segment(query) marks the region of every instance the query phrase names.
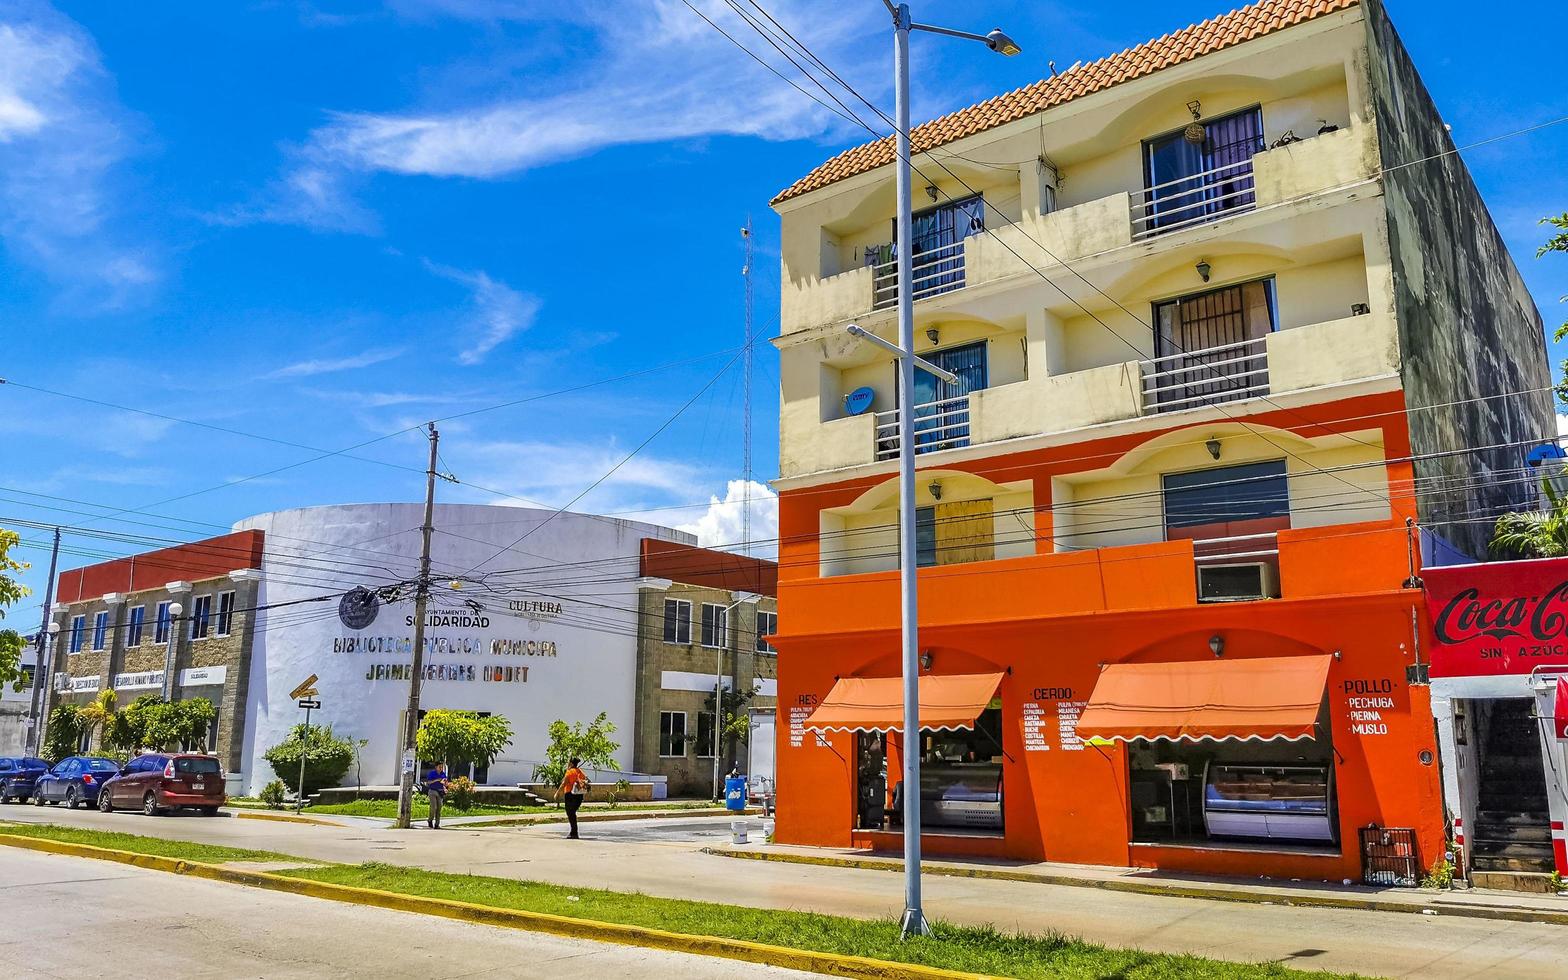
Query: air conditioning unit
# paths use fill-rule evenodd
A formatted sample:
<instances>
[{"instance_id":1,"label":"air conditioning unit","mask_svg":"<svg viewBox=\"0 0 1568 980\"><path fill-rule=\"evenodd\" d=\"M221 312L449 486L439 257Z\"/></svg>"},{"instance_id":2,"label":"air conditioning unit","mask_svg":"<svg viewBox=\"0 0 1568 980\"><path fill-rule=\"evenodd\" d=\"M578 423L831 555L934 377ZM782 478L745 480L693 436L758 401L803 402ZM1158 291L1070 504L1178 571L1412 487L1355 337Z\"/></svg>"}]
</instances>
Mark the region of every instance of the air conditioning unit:
<instances>
[{"instance_id":1,"label":"air conditioning unit","mask_svg":"<svg viewBox=\"0 0 1568 980\"><path fill-rule=\"evenodd\" d=\"M1197 572L1198 596L1199 602L1216 602L1247 601L1280 597L1277 570L1273 564L1265 562L1199 565Z\"/></svg>"}]
</instances>

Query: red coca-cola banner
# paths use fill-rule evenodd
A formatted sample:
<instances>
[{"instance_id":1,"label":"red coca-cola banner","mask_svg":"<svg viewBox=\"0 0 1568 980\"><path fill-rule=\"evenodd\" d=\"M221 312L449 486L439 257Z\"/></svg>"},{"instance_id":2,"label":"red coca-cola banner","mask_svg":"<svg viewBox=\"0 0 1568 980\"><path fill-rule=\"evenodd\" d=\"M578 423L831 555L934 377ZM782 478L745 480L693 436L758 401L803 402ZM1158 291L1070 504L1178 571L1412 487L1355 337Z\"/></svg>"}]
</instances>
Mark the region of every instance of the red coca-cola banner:
<instances>
[{"instance_id":1,"label":"red coca-cola banner","mask_svg":"<svg viewBox=\"0 0 1568 980\"><path fill-rule=\"evenodd\" d=\"M1437 643L1432 652L1430 672L1433 677L1487 676L1528 674L1537 667L1568 667L1568 558L1429 568L1422 571L1428 608Z\"/></svg>"}]
</instances>

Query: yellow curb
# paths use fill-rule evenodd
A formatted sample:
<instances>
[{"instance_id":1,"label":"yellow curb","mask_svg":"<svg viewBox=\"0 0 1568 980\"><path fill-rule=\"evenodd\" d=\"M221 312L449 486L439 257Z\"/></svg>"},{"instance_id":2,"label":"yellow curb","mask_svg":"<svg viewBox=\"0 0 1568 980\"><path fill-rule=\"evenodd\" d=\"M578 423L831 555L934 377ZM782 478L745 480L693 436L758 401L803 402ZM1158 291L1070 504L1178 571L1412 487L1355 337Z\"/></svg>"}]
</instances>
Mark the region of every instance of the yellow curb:
<instances>
[{"instance_id":1,"label":"yellow curb","mask_svg":"<svg viewBox=\"0 0 1568 980\"><path fill-rule=\"evenodd\" d=\"M579 813L578 822L583 823L645 819L664 819L719 816L729 812L721 809L710 810L654 811L615 813ZM451 829L464 829L509 826L529 826L559 824L567 824L564 813L560 816L540 814L517 817L504 817L459 824L450 824ZM737 816L748 815L743 813Z\"/></svg>"},{"instance_id":2,"label":"yellow curb","mask_svg":"<svg viewBox=\"0 0 1568 980\"><path fill-rule=\"evenodd\" d=\"M990 868L946 865L924 862L921 869L925 875L1008 881L1097 889L1147 895L1243 903L1392 912L1415 914L1431 911L1436 914L1481 919L1568 925L1568 912L1480 906L1389 901L1373 898L1324 896L1240 888L1215 889L1201 886L1113 879L1080 878L1064 875ZM701 851L709 855L739 859L845 869L902 872L902 862L779 852L746 851L707 847Z\"/></svg>"},{"instance_id":3,"label":"yellow curb","mask_svg":"<svg viewBox=\"0 0 1568 980\"><path fill-rule=\"evenodd\" d=\"M739 960L815 973L870 980L999 980L982 975L859 957L795 949L726 938L690 935L643 927L541 913L491 907L282 876L160 856L147 855L96 846L0 833L0 845L72 856L105 860L144 868L347 903L440 916L458 920L589 940Z\"/></svg>"},{"instance_id":4,"label":"yellow curb","mask_svg":"<svg viewBox=\"0 0 1568 980\"><path fill-rule=\"evenodd\" d=\"M319 818L290 814L234 811L233 816L240 819L266 820L282 822L305 824L337 828L342 829L347 825Z\"/></svg>"}]
</instances>

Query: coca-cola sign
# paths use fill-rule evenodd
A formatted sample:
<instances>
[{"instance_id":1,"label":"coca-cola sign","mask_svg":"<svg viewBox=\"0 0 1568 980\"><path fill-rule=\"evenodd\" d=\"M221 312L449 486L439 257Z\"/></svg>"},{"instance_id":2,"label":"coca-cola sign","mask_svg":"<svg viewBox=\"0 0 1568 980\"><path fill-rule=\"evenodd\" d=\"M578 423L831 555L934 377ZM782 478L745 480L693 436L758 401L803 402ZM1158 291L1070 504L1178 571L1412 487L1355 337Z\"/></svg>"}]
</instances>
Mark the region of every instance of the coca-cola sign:
<instances>
[{"instance_id":1,"label":"coca-cola sign","mask_svg":"<svg viewBox=\"0 0 1568 980\"><path fill-rule=\"evenodd\" d=\"M1431 568L1423 572L1428 610L1437 643L1431 657L1432 677L1488 676L1529 673L1539 665L1568 665L1568 559L1545 560Z\"/></svg>"}]
</instances>

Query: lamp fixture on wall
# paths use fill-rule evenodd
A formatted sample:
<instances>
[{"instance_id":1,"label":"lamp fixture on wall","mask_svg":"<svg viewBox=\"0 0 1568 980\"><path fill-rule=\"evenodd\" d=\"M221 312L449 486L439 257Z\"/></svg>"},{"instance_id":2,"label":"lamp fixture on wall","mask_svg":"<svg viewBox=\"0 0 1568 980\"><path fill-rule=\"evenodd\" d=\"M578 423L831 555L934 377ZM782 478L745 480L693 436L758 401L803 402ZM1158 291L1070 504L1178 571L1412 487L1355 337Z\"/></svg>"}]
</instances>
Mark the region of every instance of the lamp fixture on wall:
<instances>
[{"instance_id":1,"label":"lamp fixture on wall","mask_svg":"<svg viewBox=\"0 0 1568 980\"><path fill-rule=\"evenodd\" d=\"M922 669L930 671L934 658L932 649L925 649L920 656L920 665Z\"/></svg>"},{"instance_id":2,"label":"lamp fixture on wall","mask_svg":"<svg viewBox=\"0 0 1568 980\"><path fill-rule=\"evenodd\" d=\"M941 501L943 489L940 481L932 481L928 487L929 492L933 500Z\"/></svg>"},{"instance_id":3,"label":"lamp fixture on wall","mask_svg":"<svg viewBox=\"0 0 1568 980\"><path fill-rule=\"evenodd\" d=\"M938 188L934 185L928 185L925 190L930 200L934 203L938 200L939 194Z\"/></svg>"},{"instance_id":4,"label":"lamp fixture on wall","mask_svg":"<svg viewBox=\"0 0 1568 980\"><path fill-rule=\"evenodd\" d=\"M1202 145L1207 139L1206 129L1201 122L1201 104L1197 99L1187 103L1187 108L1192 115L1193 121L1184 130L1184 139L1188 142L1195 145Z\"/></svg>"},{"instance_id":5,"label":"lamp fixture on wall","mask_svg":"<svg viewBox=\"0 0 1568 980\"><path fill-rule=\"evenodd\" d=\"M931 344L935 345L939 343L940 333L938 328L933 327L926 329L925 334Z\"/></svg>"},{"instance_id":6,"label":"lamp fixture on wall","mask_svg":"<svg viewBox=\"0 0 1568 980\"><path fill-rule=\"evenodd\" d=\"M1221 455L1221 444L1219 440L1211 437L1205 444L1205 447L1214 460L1219 460Z\"/></svg>"},{"instance_id":7,"label":"lamp fixture on wall","mask_svg":"<svg viewBox=\"0 0 1568 980\"><path fill-rule=\"evenodd\" d=\"M1223 656L1225 642L1222 636L1216 634L1209 639L1208 644L1215 657L1219 658Z\"/></svg>"},{"instance_id":8,"label":"lamp fixture on wall","mask_svg":"<svg viewBox=\"0 0 1568 980\"><path fill-rule=\"evenodd\" d=\"M1212 265L1206 260L1200 260L1194 267L1204 283L1210 282L1212 273Z\"/></svg>"}]
</instances>

